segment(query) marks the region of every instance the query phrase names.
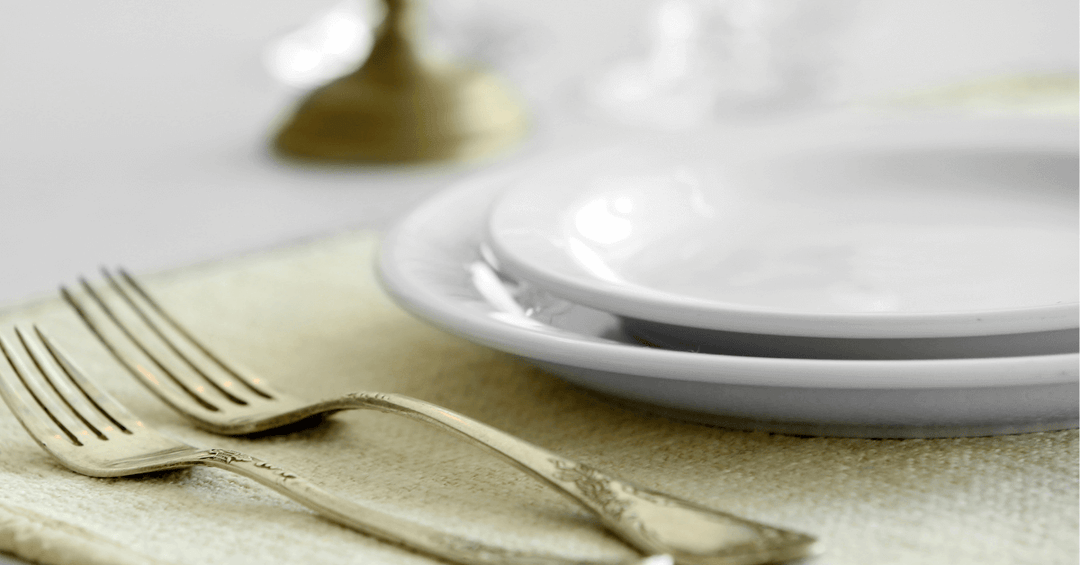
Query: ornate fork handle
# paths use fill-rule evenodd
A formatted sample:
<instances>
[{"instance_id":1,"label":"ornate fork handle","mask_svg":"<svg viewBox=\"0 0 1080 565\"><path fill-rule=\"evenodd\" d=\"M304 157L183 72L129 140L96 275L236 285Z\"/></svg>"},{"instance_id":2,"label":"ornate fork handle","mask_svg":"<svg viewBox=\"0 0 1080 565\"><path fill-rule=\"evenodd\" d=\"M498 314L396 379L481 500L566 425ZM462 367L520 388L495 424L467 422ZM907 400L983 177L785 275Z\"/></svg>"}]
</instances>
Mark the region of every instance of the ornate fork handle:
<instances>
[{"instance_id":1,"label":"ornate fork handle","mask_svg":"<svg viewBox=\"0 0 1080 565\"><path fill-rule=\"evenodd\" d=\"M402 415L440 427L491 451L589 509L598 516L606 527L645 554L669 554L678 564L729 565L776 562L805 557L815 541L813 537L756 523L665 494L635 486L607 475L591 467L563 457L450 410L413 398L396 394L359 392L322 403L328 409L372 409Z\"/></svg>"},{"instance_id":2,"label":"ornate fork handle","mask_svg":"<svg viewBox=\"0 0 1080 565\"><path fill-rule=\"evenodd\" d=\"M224 449L207 449L193 456L192 464L216 467L248 477L304 505L338 524L408 548L434 555L452 562L482 565L586 565L580 561L531 551L521 552L488 545L478 541L449 534L350 502L329 492L293 473L246 454ZM625 560L617 561L591 561L589 565L630 565ZM641 559L634 559L631 563L641 563Z\"/></svg>"}]
</instances>

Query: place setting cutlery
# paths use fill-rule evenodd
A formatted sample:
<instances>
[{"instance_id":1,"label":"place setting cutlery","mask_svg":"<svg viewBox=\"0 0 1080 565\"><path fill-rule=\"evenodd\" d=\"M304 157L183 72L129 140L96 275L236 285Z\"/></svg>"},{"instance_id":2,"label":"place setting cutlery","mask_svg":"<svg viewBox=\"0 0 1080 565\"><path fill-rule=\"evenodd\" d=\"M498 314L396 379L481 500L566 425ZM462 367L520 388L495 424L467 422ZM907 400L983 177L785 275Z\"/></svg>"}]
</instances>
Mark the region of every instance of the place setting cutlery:
<instances>
[{"instance_id":1,"label":"place setting cutlery","mask_svg":"<svg viewBox=\"0 0 1080 565\"><path fill-rule=\"evenodd\" d=\"M82 279L80 292L62 288L61 293L99 342L138 380L165 403L204 430L229 436L286 429L299 422L314 423L321 416L348 409L372 409L405 416L457 435L500 457L591 511L607 529L643 555L632 563L743 564L782 562L807 557L820 549L812 536L755 522L614 478L603 471L556 454L445 408L402 395L361 391L321 402L307 402L273 389L265 379L248 374L217 355L185 329L126 271L103 271L109 298ZM13 342L0 341L8 370L0 372L0 391L14 414L41 446L72 471L95 477L119 477L194 466L212 466L247 476L291 498L338 524L444 560L461 563L558 564L572 562L554 554L508 550L451 534L351 503L272 463L228 449L200 449L157 432L98 387L45 331L35 326L30 329L15 327Z\"/></svg>"}]
</instances>

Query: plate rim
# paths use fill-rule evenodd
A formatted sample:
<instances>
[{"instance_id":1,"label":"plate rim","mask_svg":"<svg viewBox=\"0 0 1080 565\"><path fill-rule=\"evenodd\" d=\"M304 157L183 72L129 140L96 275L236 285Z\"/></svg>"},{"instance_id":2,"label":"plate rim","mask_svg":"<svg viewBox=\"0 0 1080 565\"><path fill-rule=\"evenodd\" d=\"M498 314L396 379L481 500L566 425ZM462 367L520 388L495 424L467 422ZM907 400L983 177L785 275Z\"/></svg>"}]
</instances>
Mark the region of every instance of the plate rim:
<instances>
[{"instance_id":1,"label":"plate rim","mask_svg":"<svg viewBox=\"0 0 1080 565\"><path fill-rule=\"evenodd\" d=\"M478 245L481 239L483 215L507 182L524 173L522 169L489 173L454 183L416 206L383 236L375 258L377 277L384 288L405 310L447 332L479 344L540 362L661 379L784 388L892 390L975 388L1071 384L1077 380L1080 353L975 359L885 360L841 360L753 358L663 350L535 332L474 313L462 304L463 296L449 297L460 301L447 303L447 298L414 276L402 262L424 242L417 242L416 235L431 231L431 217L443 217L457 222L456 229L470 229L468 214L448 214L446 210L468 206L482 207L480 221L471 227ZM430 274L440 268L427 260L423 268ZM480 296L470 296L469 300L480 303ZM463 277L467 265L458 265ZM1028 375L1018 379L1017 370Z\"/></svg>"}]
</instances>

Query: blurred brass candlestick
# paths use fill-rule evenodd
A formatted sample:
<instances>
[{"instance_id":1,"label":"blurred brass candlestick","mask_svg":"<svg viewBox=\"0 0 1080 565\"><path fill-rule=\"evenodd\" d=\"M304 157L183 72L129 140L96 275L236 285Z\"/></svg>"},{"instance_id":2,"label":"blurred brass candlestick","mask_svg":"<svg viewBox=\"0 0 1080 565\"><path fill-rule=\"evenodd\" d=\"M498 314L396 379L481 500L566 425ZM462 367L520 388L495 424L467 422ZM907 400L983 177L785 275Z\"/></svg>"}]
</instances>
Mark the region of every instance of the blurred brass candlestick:
<instances>
[{"instance_id":1,"label":"blurred brass candlestick","mask_svg":"<svg viewBox=\"0 0 1080 565\"><path fill-rule=\"evenodd\" d=\"M303 101L275 139L276 149L284 155L304 159L338 161L401 162L475 158L500 150L520 139L526 131L526 114L522 105L497 77L478 69L431 61L423 57L418 46L418 6L415 0L386 0L387 13L369 56L359 69L314 91Z\"/></svg>"}]
</instances>

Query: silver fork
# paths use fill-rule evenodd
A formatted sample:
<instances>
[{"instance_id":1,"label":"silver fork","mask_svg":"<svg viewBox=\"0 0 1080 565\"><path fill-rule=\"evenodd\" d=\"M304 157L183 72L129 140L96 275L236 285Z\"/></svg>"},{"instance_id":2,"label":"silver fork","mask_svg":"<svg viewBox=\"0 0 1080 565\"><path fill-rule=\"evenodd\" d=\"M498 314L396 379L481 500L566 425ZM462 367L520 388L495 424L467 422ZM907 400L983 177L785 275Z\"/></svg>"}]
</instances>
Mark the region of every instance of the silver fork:
<instances>
[{"instance_id":1,"label":"silver fork","mask_svg":"<svg viewBox=\"0 0 1080 565\"><path fill-rule=\"evenodd\" d=\"M121 269L116 276L103 268L104 279L117 298L109 302L84 279L79 280L88 302L62 287L62 295L105 346L141 382L167 404L208 431L229 435L246 434L279 428L318 415L349 409L371 409L407 416L453 433L489 450L595 513L605 527L645 555L665 554L682 564L739 565L779 562L802 558L816 552L814 537L758 523L622 481L582 463L568 459L445 408L400 394L357 392L319 402L305 401L272 389L264 379L246 374L208 349L177 322L135 279Z\"/></svg>"},{"instance_id":2,"label":"silver fork","mask_svg":"<svg viewBox=\"0 0 1080 565\"><path fill-rule=\"evenodd\" d=\"M581 561L537 552L522 552L491 546L479 541L442 532L349 502L284 469L246 454L226 449L200 449L155 431L94 384L36 325L31 334L15 327L16 347L0 336L0 347L10 370L0 371L0 395L27 431L43 448L71 470L92 477L118 477L197 466L216 467L248 477L306 506L335 523L426 554L461 564L550 565L583 565ZM672 561L663 555L620 562L626 565L661 565Z\"/></svg>"}]
</instances>

